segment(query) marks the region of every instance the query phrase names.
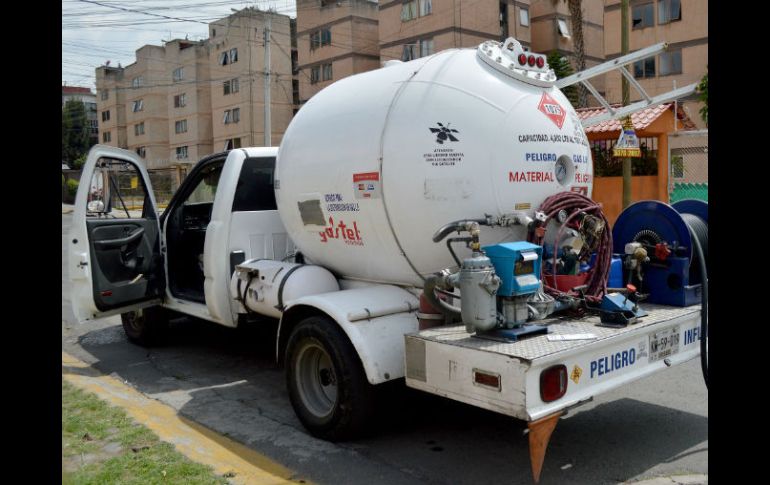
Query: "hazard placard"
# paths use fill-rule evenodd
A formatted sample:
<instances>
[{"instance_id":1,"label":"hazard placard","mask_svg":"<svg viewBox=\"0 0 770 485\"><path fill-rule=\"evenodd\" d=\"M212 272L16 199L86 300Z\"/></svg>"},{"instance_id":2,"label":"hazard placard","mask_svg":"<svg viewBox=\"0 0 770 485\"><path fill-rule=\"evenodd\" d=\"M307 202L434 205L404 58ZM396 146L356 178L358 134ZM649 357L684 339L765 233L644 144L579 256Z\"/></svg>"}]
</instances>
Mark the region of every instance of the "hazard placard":
<instances>
[{"instance_id":1,"label":"hazard placard","mask_svg":"<svg viewBox=\"0 0 770 485\"><path fill-rule=\"evenodd\" d=\"M561 129L563 125L566 116L566 112L560 104L556 100L546 93L544 92L538 105L538 109L547 116L550 120L554 122L559 129Z\"/></svg>"}]
</instances>

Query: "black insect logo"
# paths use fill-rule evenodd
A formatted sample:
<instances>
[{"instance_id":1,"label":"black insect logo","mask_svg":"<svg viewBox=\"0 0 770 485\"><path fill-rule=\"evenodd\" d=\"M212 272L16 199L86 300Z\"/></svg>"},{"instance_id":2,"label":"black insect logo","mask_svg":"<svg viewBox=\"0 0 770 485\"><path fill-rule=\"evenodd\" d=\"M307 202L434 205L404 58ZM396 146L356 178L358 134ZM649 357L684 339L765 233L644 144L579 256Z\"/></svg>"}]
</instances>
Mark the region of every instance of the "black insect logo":
<instances>
[{"instance_id":1,"label":"black insect logo","mask_svg":"<svg viewBox=\"0 0 770 485\"><path fill-rule=\"evenodd\" d=\"M437 123L438 128L429 128L431 133L435 133L437 137L436 142L439 144L443 144L447 140L454 142L459 141L452 133L459 133L459 131L455 129L451 129L448 123L446 127L441 123Z\"/></svg>"}]
</instances>

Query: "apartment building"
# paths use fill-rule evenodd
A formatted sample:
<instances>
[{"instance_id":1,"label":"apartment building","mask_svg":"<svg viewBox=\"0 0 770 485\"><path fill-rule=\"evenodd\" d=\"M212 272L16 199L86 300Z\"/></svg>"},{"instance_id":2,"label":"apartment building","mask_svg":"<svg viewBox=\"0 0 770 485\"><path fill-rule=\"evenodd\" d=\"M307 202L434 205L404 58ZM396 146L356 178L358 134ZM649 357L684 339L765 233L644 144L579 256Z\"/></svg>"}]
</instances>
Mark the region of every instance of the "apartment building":
<instances>
[{"instance_id":1,"label":"apartment building","mask_svg":"<svg viewBox=\"0 0 770 485\"><path fill-rule=\"evenodd\" d=\"M355 74L375 69L380 67L378 39L378 12L377 1L369 0L347 0L342 2L327 0L297 0L297 25L298 79L300 104L304 103L317 92L337 80Z\"/></svg>"},{"instance_id":2,"label":"apartment building","mask_svg":"<svg viewBox=\"0 0 770 485\"><path fill-rule=\"evenodd\" d=\"M271 12L266 12L253 8L246 8L225 18L209 24L209 62L213 152L244 146L278 146L294 112L294 106L291 45L291 19L287 16ZM268 121L270 126L267 135L265 127ZM269 113L265 109L267 96ZM268 94L266 86L270 87Z\"/></svg>"},{"instance_id":3,"label":"apartment building","mask_svg":"<svg viewBox=\"0 0 770 485\"><path fill-rule=\"evenodd\" d=\"M636 63L631 72L644 89L651 95L663 93L699 81L706 72L708 57L708 2L700 0L631 0L629 10L629 50L633 51L665 41L670 45L666 52L655 57ZM607 0L604 8L605 52L608 60L620 56L621 49L620 12L620 0ZM621 102L621 75L615 72L606 75L606 97L611 102ZM688 116L700 128L706 128L699 114L701 103L692 97L680 102ZM630 87L631 101L639 100L640 96Z\"/></svg>"},{"instance_id":4,"label":"apartment building","mask_svg":"<svg viewBox=\"0 0 770 485\"><path fill-rule=\"evenodd\" d=\"M510 36L517 38L526 48L531 44L530 1L496 0L478 0L467 2L452 0L397 0L380 2L379 44L381 61L396 60L407 61L432 54L449 48L474 47L487 40L502 40Z\"/></svg>"},{"instance_id":5,"label":"apartment building","mask_svg":"<svg viewBox=\"0 0 770 485\"><path fill-rule=\"evenodd\" d=\"M112 67L106 65L96 68L95 73L97 92L97 118L99 122L99 130L98 139L99 143L125 149L128 149L126 128L125 101L126 92L123 88L124 71L123 67Z\"/></svg>"},{"instance_id":6,"label":"apartment building","mask_svg":"<svg viewBox=\"0 0 770 485\"><path fill-rule=\"evenodd\" d=\"M96 95L92 92L90 88L84 87L62 86L62 109L68 100L76 100L83 103L85 109L89 127L89 134L92 144L98 143L98 121Z\"/></svg>"},{"instance_id":7,"label":"apartment building","mask_svg":"<svg viewBox=\"0 0 770 485\"><path fill-rule=\"evenodd\" d=\"M173 163L194 163L204 156L213 153L209 49L205 41L196 42L176 39L165 44L167 92L166 96L167 116L168 150L165 157ZM135 126L135 132L141 129Z\"/></svg>"}]
</instances>

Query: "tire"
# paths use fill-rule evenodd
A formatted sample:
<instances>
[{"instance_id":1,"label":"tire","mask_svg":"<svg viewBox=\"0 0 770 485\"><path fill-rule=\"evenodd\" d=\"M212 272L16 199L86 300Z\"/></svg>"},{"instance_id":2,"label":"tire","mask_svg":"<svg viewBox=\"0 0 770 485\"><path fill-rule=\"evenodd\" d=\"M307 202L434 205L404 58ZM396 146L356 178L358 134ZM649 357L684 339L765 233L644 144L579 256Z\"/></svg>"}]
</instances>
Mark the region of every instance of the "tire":
<instances>
[{"instance_id":1,"label":"tire","mask_svg":"<svg viewBox=\"0 0 770 485\"><path fill-rule=\"evenodd\" d=\"M347 337L335 322L325 317L315 316L301 321L293 330L288 341L285 355L287 386L291 403L297 416L305 428L315 437L330 441L341 441L363 436L368 430L368 424L374 410L374 387L368 382L358 355Z\"/></svg>"},{"instance_id":2,"label":"tire","mask_svg":"<svg viewBox=\"0 0 770 485\"><path fill-rule=\"evenodd\" d=\"M168 313L162 307L154 306L121 314L121 318L124 331L127 337L132 343L145 347L156 346L165 343L168 335Z\"/></svg>"}]
</instances>

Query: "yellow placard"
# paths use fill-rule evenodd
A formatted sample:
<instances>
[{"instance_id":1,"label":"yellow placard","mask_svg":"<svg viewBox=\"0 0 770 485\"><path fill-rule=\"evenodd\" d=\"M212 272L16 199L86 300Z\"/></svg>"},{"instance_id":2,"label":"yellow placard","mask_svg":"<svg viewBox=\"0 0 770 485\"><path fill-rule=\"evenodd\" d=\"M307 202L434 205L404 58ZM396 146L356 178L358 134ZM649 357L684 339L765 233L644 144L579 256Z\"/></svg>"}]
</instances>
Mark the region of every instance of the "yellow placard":
<instances>
[{"instance_id":1,"label":"yellow placard","mask_svg":"<svg viewBox=\"0 0 770 485\"><path fill-rule=\"evenodd\" d=\"M131 188L134 189L138 188L138 178L139 177L135 176L131 178Z\"/></svg>"},{"instance_id":2,"label":"yellow placard","mask_svg":"<svg viewBox=\"0 0 770 485\"><path fill-rule=\"evenodd\" d=\"M640 148L613 148L613 156L617 157L628 158L641 158L641 152Z\"/></svg>"}]
</instances>

